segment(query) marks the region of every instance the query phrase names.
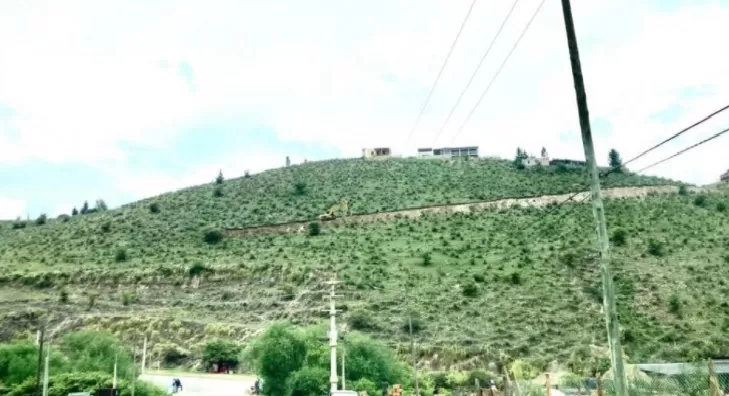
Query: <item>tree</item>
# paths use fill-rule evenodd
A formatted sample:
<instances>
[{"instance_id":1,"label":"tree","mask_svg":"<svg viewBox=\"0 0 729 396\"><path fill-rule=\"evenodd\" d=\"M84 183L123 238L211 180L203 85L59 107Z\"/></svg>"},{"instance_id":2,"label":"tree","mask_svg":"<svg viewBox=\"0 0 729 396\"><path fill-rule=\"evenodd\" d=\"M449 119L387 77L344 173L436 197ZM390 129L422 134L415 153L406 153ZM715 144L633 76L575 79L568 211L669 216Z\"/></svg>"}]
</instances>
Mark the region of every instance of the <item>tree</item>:
<instances>
[{"instance_id":1,"label":"tree","mask_svg":"<svg viewBox=\"0 0 729 396\"><path fill-rule=\"evenodd\" d=\"M73 207L72 212L71 211L72 215L72 216L76 216L80 213L79 212L76 207Z\"/></svg>"},{"instance_id":2,"label":"tree","mask_svg":"<svg viewBox=\"0 0 729 396\"><path fill-rule=\"evenodd\" d=\"M204 347L203 354L203 361L210 364L214 363L219 364L225 364L229 366L236 366L240 360L240 355L242 351L242 347L236 342L225 340L216 340L208 342Z\"/></svg>"},{"instance_id":3,"label":"tree","mask_svg":"<svg viewBox=\"0 0 729 396\"><path fill-rule=\"evenodd\" d=\"M311 222L308 227L309 235L310 236L317 236L321 234L321 226L319 222Z\"/></svg>"},{"instance_id":4,"label":"tree","mask_svg":"<svg viewBox=\"0 0 729 396\"><path fill-rule=\"evenodd\" d=\"M80 211L80 212L82 215L87 213L89 209L89 206L87 201L84 201L84 202Z\"/></svg>"},{"instance_id":5,"label":"tree","mask_svg":"<svg viewBox=\"0 0 729 396\"><path fill-rule=\"evenodd\" d=\"M100 212L105 211L109 210L108 209L107 205L103 199L98 199L96 200L95 209Z\"/></svg>"},{"instance_id":6,"label":"tree","mask_svg":"<svg viewBox=\"0 0 729 396\"><path fill-rule=\"evenodd\" d=\"M541 157L544 158L548 157L548 155L547 151L545 147L542 147L541 152Z\"/></svg>"},{"instance_id":7,"label":"tree","mask_svg":"<svg viewBox=\"0 0 729 396\"><path fill-rule=\"evenodd\" d=\"M219 170L219 174L217 176L215 180L215 183L221 185L219 184L223 184L224 180L223 173L222 175L222 170Z\"/></svg>"},{"instance_id":8,"label":"tree","mask_svg":"<svg viewBox=\"0 0 729 396\"><path fill-rule=\"evenodd\" d=\"M132 355L126 350L121 342L110 333L95 331L78 331L80 332L70 333L63 338L60 349L64 356L68 358L68 364L73 371L86 372L102 372L109 373L113 372L114 366L114 357L116 357L118 363L117 368L119 377L126 377L131 374L133 363Z\"/></svg>"},{"instance_id":9,"label":"tree","mask_svg":"<svg viewBox=\"0 0 729 396\"><path fill-rule=\"evenodd\" d=\"M608 154L609 158L609 165L611 169L615 172L619 173L622 172L622 160L620 154L615 149L611 149Z\"/></svg>"},{"instance_id":10,"label":"tree","mask_svg":"<svg viewBox=\"0 0 729 396\"><path fill-rule=\"evenodd\" d=\"M298 334L291 328L281 324L275 324L265 331L262 337L255 341L250 352L250 356L258 373L265 382L263 390L266 395L285 395L290 384L288 380L291 375L302 367L307 353L307 346Z\"/></svg>"},{"instance_id":11,"label":"tree","mask_svg":"<svg viewBox=\"0 0 729 396\"><path fill-rule=\"evenodd\" d=\"M47 220L47 215L44 213L42 213L35 221L36 225L42 225L46 224Z\"/></svg>"},{"instance_id":12,"label":"tree","mask_svg":"<svg viewBox=\"0 0 729 396\"><path fill-rule=\"evenodd\" d=\"M517 152L514 161L514 165L519 169L524 169L525 165L524 161L528 158L528 156L525 150L523 150L519 147L517 147Z\"/></svg>"}]
</instances>

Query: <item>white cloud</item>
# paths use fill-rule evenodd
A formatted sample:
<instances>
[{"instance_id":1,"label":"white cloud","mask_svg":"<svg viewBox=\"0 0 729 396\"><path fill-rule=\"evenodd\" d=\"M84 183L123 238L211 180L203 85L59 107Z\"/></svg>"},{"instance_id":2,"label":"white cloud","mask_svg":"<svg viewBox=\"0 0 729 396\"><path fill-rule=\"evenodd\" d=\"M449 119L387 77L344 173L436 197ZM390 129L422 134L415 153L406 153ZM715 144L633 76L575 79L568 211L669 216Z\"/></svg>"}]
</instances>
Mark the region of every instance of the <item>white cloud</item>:
<instances>
[{"instance_id":1,"label":"white cloud","mask_svg":"<svg viewBox=\"0 0 729 396\"><path fill-rule=\"evenodd\" d=\"M202 117L247 115L275 128L282 139L332 145L349 156L358 155L362 146L384 145L409 154L419 145L479 144L484 155L512 156L517 144L535 153L545 145L553 156L582 157L572 82L559 1L549 0L470 122L456 138L457 131L540 0L521 0L512 18L439 141L432 140L510 6L511 0L479 1L412 141L403 144L471 0L396 0L372 2L246 2L223 0L204 5L198 1L120 2L64 1L6 2L0 6L0 45L5 53L0 68L0 102L14 109L17 115L11 126L0 127L0 163L17 163L41 158L55 162L78 161L96 164L113 161L120 187L137 195L207 181L218 163L187 178L172 178L162 170L146 169L143 175L123 166L126 155L118 143L126 142L161 148L177 135L182 127ZM573 0L573 4L592 119L607 119L615 129L610 137L595 136L598 157L602 160L610 147L618 148L626 159L719 107L729 95L729 57L723 49L729 45L729 6L719 1L696 2L669 12L628 0ZM713 181L728 166L725 153L729 137L724 137L652 170L657 174L702 183ZM686 145L710 135L729 123L728 113L691 132L680 144ZM676 104L685 108L685 115L667 125L650 116ZM175 66L183 60L193 67L196 91L193 95ZM668 145L632 167L639 168L678 150L682 145ZM688 98L678 95L683 89L710 85L712 95ZM278 153L260 163L278 167L283 156ZM560 140L568 132L574 139Z\"/></svg>"},{"instance_id":2,"label":"white cloud","mask_svg":"<svg viewBox=\"0 0 729 396\"><path fill-rule=\"evenodd\" d=\"M26 216L27 202L23 200L9 198L0 196L0 219L14 219L18 217L25 218Z\"/></svg>"}]
</instances>

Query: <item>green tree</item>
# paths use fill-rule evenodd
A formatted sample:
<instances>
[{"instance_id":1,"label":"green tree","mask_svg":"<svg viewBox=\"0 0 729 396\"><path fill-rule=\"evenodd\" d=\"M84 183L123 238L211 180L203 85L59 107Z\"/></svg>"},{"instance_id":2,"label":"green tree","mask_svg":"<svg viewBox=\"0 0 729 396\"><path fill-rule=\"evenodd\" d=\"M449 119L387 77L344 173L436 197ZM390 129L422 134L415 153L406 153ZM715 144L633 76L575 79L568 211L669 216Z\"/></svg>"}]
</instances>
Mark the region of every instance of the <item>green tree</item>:
<instances>
[{"instance_id":1,"label":"green tree","mask_svg":"<svg viewBox=\"0 0 729 396\"><path fill-rule=\"evenodd\" d=\"M288 393L289 377L295 372L302 368L307 351L306 344L294 329L281 324L274 324L252 345L249 356L257 372L264 381L263 392L268 395L284 395Z\"/></svg>"},{"instance_id":2,"label":"green tree","mask_svg":"<svg viewBox=\"0 0 729 396\"><path fill-rule=\"evenodd\" d=\"M611 149L608 154L609 164L610 168L615 172L619 173L622 172L622 160L620 155L616 149Z\"/></svg>"},{"instance_id":3,"label":"green tree","mask_svg":"<svg viewBox=\"0 0 729 396\"><path fill-rule=\"evenodd\" d=\"M115 356L118 363L117 368L119 377L126 377L130 375L132 370L133 360L130 353L116 337L109 333L94 331L81 331L66 335L62 340L60 349L63 355L68 358L68 364L72 371L85 372L104 372L109 373L113 372Z\"/></svg>"},{"instance_id":4,"label":"green tree","mask_svg":"<svg viewBox=\"0 0 729 396\"><path fill-rule=\"evenodd\" d=\"M0 382L8 386L13 386L35 376L37 368L38 354L38 346L31 342L18 342L9 344L0 344ZM51 372L59 372L63 370L65 364L64 359L52 348L51 353L50 368Z\"/></svg>"},{"instance_id":5,"label":"green tree","mask_svg":"<svg viewBox=\"0 0 729 396\"><path fill-rule=\"evenodd\" d=\"M36 225L43 225L47 223L47 215L44 213L42 213L35 221Z\"/></svg>"},{"instance_id":6,"label":"green tree","mask_svg":"<svg viewBox=\"0 0 729 396\"><path fill-rule=\"evenodd\" d=\"M78 209L75 207L73 207L72 212L72 216L77 216L79 213Z\"/></svg>"},{"instance_id":7,"label":"green tree","mask_svg":"<svg viewBox=\"0 0 729 396\"><path fill-rule=\"evenodd\" d=\"M108 210L108 206L107 205L103 199L97 199L95 205L95 209L100 212L106 211Z\"/></svg>"},{"instance_id":8,"label":"green tree","mask_svg":"<svg viewBox=\"0 0 729 396\"><path fill-rule=\"evenodd\" d=\"M319 396L327 394L329 386L328 380L329 374L329 370L319 367L304 366L299 370L293 373L289 379L287 385L290 396Z\"/></svg>"},{"instance_id":9,"label":"green tree","mask_svg":"<svg viewBox=\"0 0 729 396\"><path fill-rule=\"evenodd\" d=\"M240 361L240 355L242 351L242 347L237 342L226 340L214 340L205 344L203 352L203 362L208 363L226 364L229 366L236 366Z\"/></svg>"},{"instance_id":10,"label":"green tree","mask_svg":"<svg viewBox=\"0 0 729 396\"><path fill-rule=\"evenodd\" d=\"M89 209L89 205L87 201L84 201L84 202L80 211L81 214L85 214L87 213Z\"/></svg>"},{"instance_id":11,"label":"green tree","mask_svg":"<svg viewBox=\"0 0 729 396\"><path fill-rule=\"evenodd\" d=\"M528 156L525 150L523 150L519 147L517 147L517 150L516 155L514 161L514 165L519 169L524 169L525 167L525 161L528 157Z\"/></svg>"},{"instance_id":12,"label":"green tree","mask_svg":"<svg viewBox=\"0 0 729 396\"><path fill-rule=\"evenodd\" d=\"M219 170L219 173L216 178L215 181L216 184L220 185L224 183L224 179L223 175L222 170Z\"/></svg>"}]
</instances>

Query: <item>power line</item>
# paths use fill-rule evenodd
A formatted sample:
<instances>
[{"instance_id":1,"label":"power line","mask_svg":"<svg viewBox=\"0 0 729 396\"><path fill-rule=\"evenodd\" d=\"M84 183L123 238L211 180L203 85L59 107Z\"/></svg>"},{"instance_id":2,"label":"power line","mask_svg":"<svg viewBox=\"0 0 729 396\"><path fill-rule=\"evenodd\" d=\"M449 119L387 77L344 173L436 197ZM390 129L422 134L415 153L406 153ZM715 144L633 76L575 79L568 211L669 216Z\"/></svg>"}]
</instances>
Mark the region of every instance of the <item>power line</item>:
<instances>
[{"instance_id":1,"label":"power line","mask_svg":"<svg viewBox=\"0 0 729 396\"><path fill-rule=\"evenodd\" d=\"M502 31L512 14L519 0L515 0L503 21L496 34L491 41L487 49L478 64L465 87L461 92L456 102L451 109L445 121L436 135L434 139L434 143L444 130L462 99L466 92L469 88L491 50Z\"/></svg>"},{"instance_id":2,"label":"power line","mask_svg":"<svg viewBox=\"0 0 729 396\"><path fill-rule=\"evenodd\" d=\"M710 137L681 150L674 154L664 159L647 166L638 171L638 173L646 170L656 166L676 157L690 150L706 143L719 137L728 132L729 132L729 128L727 128Z\"/></svg>"},{"instance_id":3,"label":"power line","mask_svg":"<svg viewBox=\"0 0 729 396\"><path fill-rule=\"evenodd\" d=\"M477 1L473 0L466 15L461 24L459 30L439 71L436 78L416 119L416 121L410 132L406 141L406 145L409 142L418 126L421 118L427 106L438 83L445 68L456 45Z\"/></svg>"},{"instance_id":4,"label":"power line","mask_svg":"<svg viewBox=\"0 0 729 396\"><path fill-rule=\"evenodd\" d=\"M728 109L729 109L729 105L728 105L710 114L703 119L687 127L670 137L657 144L646 150L637 156L629 160L622 165L625 166L629 163L633 162L638 159L644 156L651 151L679 137L684 133L705 122L712 118L714 116Z\"/></svg>"},{"instance_id":5,"label":"power line","mask_svg":"<svg viewBox=\"0 0 729 396\"><path fill-rule=\"evenodd\" d=\"M487 87L483 92L474 106L468 114L466 118L451 141L451 144L461 132L490 89L494 82L500 74L506 64L523 38L536 17L544 4L546 0L542 0L534 13L523 30L497 71L489 83Z\"/></svg>"}]
</instances>

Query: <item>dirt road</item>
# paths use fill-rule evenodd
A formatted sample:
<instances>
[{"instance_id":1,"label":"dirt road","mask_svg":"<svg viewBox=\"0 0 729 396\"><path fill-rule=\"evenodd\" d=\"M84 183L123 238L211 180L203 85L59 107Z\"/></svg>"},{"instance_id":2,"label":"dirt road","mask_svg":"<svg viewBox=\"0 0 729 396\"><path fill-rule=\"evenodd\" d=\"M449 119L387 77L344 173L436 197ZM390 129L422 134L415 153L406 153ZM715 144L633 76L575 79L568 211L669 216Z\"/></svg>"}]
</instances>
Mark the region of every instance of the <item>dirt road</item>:
<instances>
[{"instance_id":1,"label":"dirt road","mask_svg":"<svg viewBox=\"0 0 729 396\"><path fill-rule=\"evenodd\" d=\"M139 379L153 383L165 389L169 386L175 377L180 379L183 385L183 391L177 395L181 396L236 396L249 395L248 391L255 381L253 377L219 374L221 375L191 374L183 374L175 375L164 373L166 374L146 374Z\"/></svg>"}]
</instances>

